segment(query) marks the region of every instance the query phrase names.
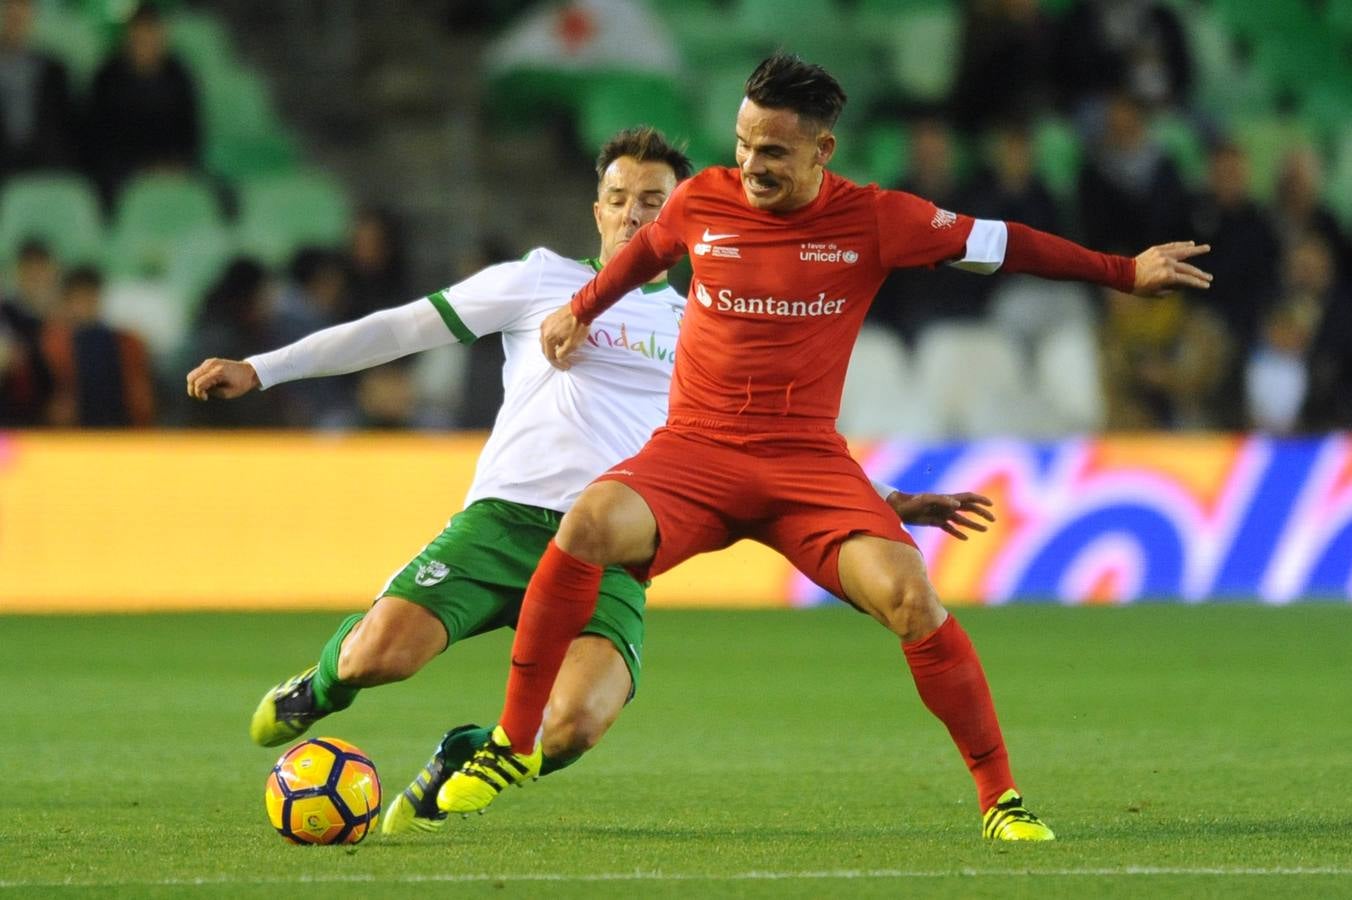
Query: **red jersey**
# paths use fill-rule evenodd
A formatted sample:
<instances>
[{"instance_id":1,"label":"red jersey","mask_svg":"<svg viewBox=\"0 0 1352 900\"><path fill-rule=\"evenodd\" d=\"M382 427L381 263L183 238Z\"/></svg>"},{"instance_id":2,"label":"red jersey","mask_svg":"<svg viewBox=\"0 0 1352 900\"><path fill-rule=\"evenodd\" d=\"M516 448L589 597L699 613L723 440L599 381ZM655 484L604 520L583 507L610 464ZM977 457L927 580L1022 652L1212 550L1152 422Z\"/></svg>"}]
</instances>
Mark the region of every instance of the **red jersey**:
<instances>
[{"instance_id":1,"label":"red jersey","mask_svg":"<svg viewBox=\"0 0 1352 900\"><path fill-rule=\"evenodd\" d=\"M856 184L825 170L818 196L807 206L785 213L758 210L747 203L737 168L708 168L675 188L662 210L573 300L573 311L585 322L631 287L690 255L693 275L676 357L669 411L670 421L749 431L791 431L834 427L850 355L867 310L887 273L893 268L925 266L964 258L974 219L940 209L915 195Z\"/></svg>"}]
</instances>

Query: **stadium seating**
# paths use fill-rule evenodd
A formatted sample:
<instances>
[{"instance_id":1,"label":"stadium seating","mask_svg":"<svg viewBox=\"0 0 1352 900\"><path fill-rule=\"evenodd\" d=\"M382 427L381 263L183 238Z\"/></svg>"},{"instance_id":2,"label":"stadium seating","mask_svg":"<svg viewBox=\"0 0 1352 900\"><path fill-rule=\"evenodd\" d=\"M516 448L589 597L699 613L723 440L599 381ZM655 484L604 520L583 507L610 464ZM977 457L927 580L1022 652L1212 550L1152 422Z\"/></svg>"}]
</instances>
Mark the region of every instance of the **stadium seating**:
<instances>
[{"instance_id":1,"label":"stadium seating","mask_svg":"<svg viewBox=\"0 0 1352 900\"><path fill-rule=\"evenodd\" d=\"M194 176L152 173L138 176L121 192L115 212L110 247L106 260L109 271L123 275L160 277L168 271L175 243L186 235L205 230L224 229L224 222L219 204L211 187L202 179Z\"/></svg>"},{"instance_id":2,"label":"stadium seating","mask_svg":"<svg viewBox=\"0 0 1352 900\"><path fill-rule=\"evenodd\" d=\"M1034 390L1034 383L1021 347L995 327L985 323L943 323L928 326L920 335L915 349L914 389L932 404L937 432L944 436L983 437L1044 434L1054 430Z\"/></svg>"},{"instance_id":3,"label":"stadium seating","mask_svg":"<svg viewBox=\"0 0 1352 900\"><path fill-rule=\"evenodd\" d=\"M341 243L347 234L351 216L350 204L344 191L334 180L316 172L246 180L238 185L239 217L237 228L238 245L241 249L272 265L286 264L297 249L309 245L333 247Z\"/></svg>"},{"instance_id":4,"label":"stadium seating","mask_svg":"<svg viewBox=\"0 0 1352 900\"><path fill-rule=\"evenodd\" d=\"M97 256L105 235L96 192L83 177L71 174L18 175L6 182L0 193L0 261L8 266L22 241L32 237L46 241L58 259L66 263L93 261Z\"/></svg>"},{"instance_id":5,"label":"stadium seating","mask_svg":"<svg viewBox=\"0 0 1352 900\"><path fill-rule=\"evenodd\" d=\"M194 74L199 85L205 85L239 68L228 32L219 20L209 14L188 10L179 10L167 19L170 45Z\"/></svg>"},{"instance_id":6,"label":"stadium seating","mask_svg":"<svg viewBox=\"0 0 1352 900\"><path fill-rule=\"evenodd\" d=\"M106 30L86 16L60 7L50 6L42 9L34 21L33 40L35 46L59 59L69 71L74 87L81 91L88 85L111 45Z\"/></svg>"},{"instance_id":7,"label":"stadium seating","mask_svg":"<svg viewBox=\"0 0 1352 900\"><path fill-rule=\"evenodd\" d=\"M657 126L670 140L689 141L694 135L692 118L673 81L646 76L616 76L591 86L580 102L578 113L578 131L582 147L598 148L618 131L642 123Z\"/></svg>"},{"instance_id":8,"label":"stadium seating","mask_svg":"<svg viewBox=\"0 0 1352 900\"><path fill-rule=\"evenodd\" d=\"M927 399L916 389L906 345L888 328L866 324L854 346L848 367L837 425L842 433L861 438L874 438L897 434L916 439L937 438L935 417L930 410Z\"/></svg>"},{"instance_id":9,"label":"stadium seating","mask_svg":"<svg viewBox=\"0 0 1352 900\"><path fill-rule=\"evenodd\" d=\"M1106 417L1106 406L1099 363L1099 350L1096 333L1090 321L1068 321L1043 336L1036 346L1035 369L1037 391L1045 403L1051 425L1050 434L1089 433L1102 428Z\"/></svg>"}]
</instances>

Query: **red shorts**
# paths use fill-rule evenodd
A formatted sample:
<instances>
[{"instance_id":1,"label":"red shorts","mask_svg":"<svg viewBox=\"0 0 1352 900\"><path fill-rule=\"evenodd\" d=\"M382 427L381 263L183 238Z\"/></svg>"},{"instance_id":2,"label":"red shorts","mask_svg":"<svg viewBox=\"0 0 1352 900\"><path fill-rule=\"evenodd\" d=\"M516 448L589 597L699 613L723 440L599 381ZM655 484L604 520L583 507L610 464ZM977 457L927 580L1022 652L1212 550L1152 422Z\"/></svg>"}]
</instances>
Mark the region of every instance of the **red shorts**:
<instances>
[{"instance_id":1,"label":"red shorts","mask_svg":"<svg viewBox=\"0 0 1352 900\"><path fill-rule=\"evenodd\" d=\"M845 540L860 533L916 546L892 509L880 497L840 436L833 432L744 435L659 427L639 453L599 476L595 481L617 481L633 489L643 498L656 519L659 541L655 556L646 569L635 567L635 575L641 579L655 576L698 554L721 549L747 537L774 549L820 586L843 599L838 572L838 551Z\"/></svg>"}]
</instances>

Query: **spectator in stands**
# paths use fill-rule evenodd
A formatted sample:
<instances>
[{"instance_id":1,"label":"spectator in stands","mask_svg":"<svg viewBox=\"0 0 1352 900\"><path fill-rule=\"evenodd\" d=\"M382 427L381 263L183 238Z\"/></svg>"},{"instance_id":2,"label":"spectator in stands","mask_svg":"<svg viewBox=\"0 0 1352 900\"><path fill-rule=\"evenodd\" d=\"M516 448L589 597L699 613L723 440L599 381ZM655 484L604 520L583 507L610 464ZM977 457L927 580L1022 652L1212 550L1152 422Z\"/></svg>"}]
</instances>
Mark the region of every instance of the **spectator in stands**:
<instances>
[{"instance_id":1,"label":"spectator in stands","mask_svg":"<svg viewBox=\"0 0 1352 900\"><path fill-rule=\"evenodd\" d=\"M271 344L289 344L311 333L349 319L348 270L341 255L333 251L316 247L305 247L296 252L291 264L288 278L279 292L267 326ZM281 386L277 393L286 424L297 427L350 428L357 422L356 376L339 376L330 378L306 380Z\"/></svg>"},{"instance_id":2,"label":"spectator in stands","mask_svg":"<svg viewBox=\"0 0 1352 900\"><path fill-rule=\"evenodd\" d=\"M1064 17L1056 38L1057 82L1061 89L1063 106L1075 114L1087 131L1095 130L1094 121L1101 115L1104 100L1115 93L1126 91L1153 109L1188 106L1193 79L1193 67L1182 21L1169 3L1158 0L1099 0L1074 4Z\"/></svg>"},{"instance_id":3,"label":"spectator in stands","mask_svg":"<svg viewBox=\"0 0 1352 900\"><path fill-rule=\"evenodd\" d=\"M1108 430L1213 429L1220 427L1224 418L1226 375L1234 349L1220 320L1205 307L1189 303L1181 293L1161 298L1142 298L1107 290L1101 337L1101 351Z\"/></svg>"},{"instance_id":4,"label":"spectator in stands","mask_svg":"<svg viewBox=\"0 0 1352 900\"><path fill-rule=\"evenodd\" d=\"M275 346L281 342L270 328L269 316L274 289L271 279L262 265L252 259L240 257L231 261L207 293L184 355L184 359L199 360L213 354L228 358L242 359L260 346ZM186 414L187 424L208 427L279 427L284 424L285 405L276 402L270 397L263 403L260 392L227 404L191 404Z\"/></svg>"},{"instance_id":5,"label":"spectator in stands","mask_svg":"<svg viewBox=\"0 0 1352 900\"><path fill-rule=\"evenodd\" d=\"M1210 291L1197 293L1196 301L1208 304L1226 323L1237 344L1248 347L1255 340L1263 311L1270 305L1277 290L1280 251L1275 231L1268 213L1255 202L1251 195L1247 157L1239 144L1221 140L1210 149L1207 189L1189 199L1187 233L1199 242L1211 244L1210 263L1215 280Z\"/></svg>"},{"instance_id":6,"label":"spectator in stands","mask_svg":"<svg viewBox=\"0 0 1352 900\"><path fill-rule=\"evenodd\" d=\"M0 177L31 169L72 167L75 163L75 116L70 96L66 69L58 60L33 48L31 42L34 7L33 0L0 0Z\"/></svg>"},{"instance_id":7,"label":"spectator in stands","mask_svg":"<svg viewBox=\"0 0 1352 900\"><path fill-rule=\"evenodd\" d=\"M1280 431L1294 430L1298 427L1345 428L1352 423L1352 402L1348 348L1352 346L1352 312L1349 299L1339 283L1333 249L1322 235L1313 231L1298 239L1286 252L1282 262L1282 289L1264 329L1264 340L1251 357L1247 383L1249 407L1254 414L1254 425ZM1302 377L1292 377L1298 371Z\"/></svg>"},{"instance_id":8,"label":"spectator in stands","mask_svg":"<svg viewBox=\"0 0 1352 900\"><path fill-rule=\"evenodd\" d=\"M976 0L966 4L957 73L950 101L954 123L969 134L984 127L995 118L1008 116L1033 117L1050 105L1053 91L1054 27L1036 0Z\"/></svg>"},{"instance_id":9,"label":"spectator in stands","mask_svg":"<svg viewBox=\"0 0 1352 900\"><path fill-rule=\"evenodd\" d=\"M356 416L353 424L359 429L392 430L415 428L420 424L418 395L413 362L406 360L396 361L361 372L356 393Z\"/></svg>"},{"instance_id":10,"label":"spectator in stands","mask_svg":"<svg viewBox=\"0 0 1352 900\"><path fill-rule=\"evenodd\" d=\"M1289 150L1280 162L1273 207L1278 236L1283 246L1288 249L1303 241L1310 232L1315 232L1332 248L1340 279L1352 275L1345 237L1334 214L1323 202L1324 172L1323 160L1312 146L1302 145Z\"/></svg>"},{"instance_id":11,"label":"spectator in stands","mask_svg":"<svg viewBox=\"0 0 1352 900\"><path fill-rule=\"evenodd\" d=\"M1027 126L1023 122L1007 121L993 129L988 135L986 161L977 171L964 193L965 198L961 207L968 214L985 218L1017 221L1041 230L1060 232L1063 228L1055 201L1049 189L1036 172L1031 137Z\"/></svg>"},{"instance_id":12,"label":"spectator in stands","mask_svg":"<svg viewBox=\"0 0 1352 900\"><path fill-rule=\"evenodd\" d=\"M0 300L0 427L22 427L43 424L53 388L51 374L41 351L41 336L43 320L54 311L60 296L60 270L48 247L40 241L28 240L20 247L15 272L14 286Z\"/></svg>"},{"instance_id":13,"label":"spectator in stands","mask_svg":"<svg viewBox=\"0 0 1352 900\"><path fill-rule=\"evenodd\" d=\"M932 269L899 269L889 274L870 310L870 321L891 327L910 343L927 324L944 319L981 317L985 309L985 299L990 287L987 281L947 267ZM912 122L908 174L895 187L931 200L943 209L968 211L972 201L959 179L954 135L945 121L936 117L925 117Z\"/></svg>"},{"instance_id":14,"label":"spectator in stands","mask_svg":"<svg viewBox=\"0 0 1352 900\"><path fill-rule=\"evenodd\" d=\"M65 278L62 301L51 319L44 325L41 340L43 354L53 376L53 392L47 415L48 424L59 427L149 427L155 420L154 380L146 347L137 335L111 327L100 320L100 302L104 279L95 267L74 268Z\"/></svg>"},{"instance_id":15,"label":"spectator in stands","mask_svg":"<svg viewBox=\"0 0 1352 900\"><path fill-rule=\"evenodd\" d=\"M87 148L89 168L110 204L121 184L134 173L149 169L195 169L199 160L199 130L197 93L186 66L169 51L165 26L156 7L149 3L139 6L129 20L122 49L103 64L94 77L87 114Z\"/></svg>"},{"instance_id":16,"label":"spectator in stands","mask_svg":"<svg viewBox=\"0 0 1352 900\"><path fill-rule=\"evenodd\" d=\"M1085 244L1116 252L1129 251L1131 247L1160 243L1169 235L1183 233L1185 226L1185 192L1177 169L1159 144L1150 138L1146 108L1140 100L1126 92L1115 94L1109 103L1102 131L1093 145L1079 175L1078 190L1079 218Z\"/></svg>"},{"instance_id":17,"label":"spectator in stands","mask_svg":"<svg viewBox=\"0 0 1352 900\"><path fill-rule=\"evenodd\" d=\"M320 247L308 246L296 251L289 268L288 278L281 290L272 314L272 329L281 343L290 343L312 332L346 320L349 316L348 274L343 258L337 253Z\"/></svg>"},{"instance_id":18,"label":"spectator in stands","mask_svg":"<svg viewBox=\"0 0 1352 900\"><path fill-rule=\"evenodd\" d=\"M347 253L349 269L350 317L360 317L378 309L404 302L412 295L408 278L403 240L394 216L385 210L367 209L358 213L354 222Z\"/></svg>"}]
</instances>

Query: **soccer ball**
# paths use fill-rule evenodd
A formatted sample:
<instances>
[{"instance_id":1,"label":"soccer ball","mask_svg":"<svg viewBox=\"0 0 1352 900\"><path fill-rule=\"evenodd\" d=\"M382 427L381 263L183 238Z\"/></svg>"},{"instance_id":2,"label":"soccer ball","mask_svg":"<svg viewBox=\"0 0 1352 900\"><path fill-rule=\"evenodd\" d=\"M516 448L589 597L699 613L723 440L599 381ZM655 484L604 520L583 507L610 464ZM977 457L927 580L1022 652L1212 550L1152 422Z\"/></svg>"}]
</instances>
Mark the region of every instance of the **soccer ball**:
<instances>
[{"instance_id":1,"label":"soccer ball","mask_svg":"<svg viewBox=\"0 0 1352 900\"><path fill-rule=\"evenodd\" d=\"M266 780L265 805L269 821L286 840L300 844L354 844L361 841L374 826L381 810L382 794L378 776L372 761L356 746L336 738L322 737L306 740L288 749L275 764Z\"/></svg>"}]
</instances>

